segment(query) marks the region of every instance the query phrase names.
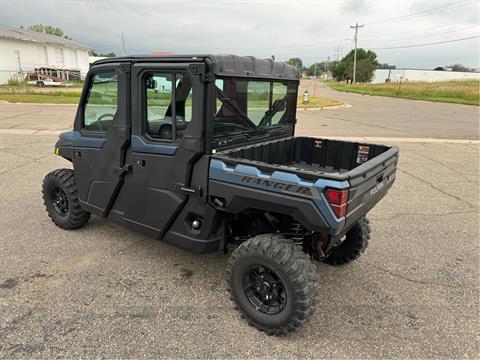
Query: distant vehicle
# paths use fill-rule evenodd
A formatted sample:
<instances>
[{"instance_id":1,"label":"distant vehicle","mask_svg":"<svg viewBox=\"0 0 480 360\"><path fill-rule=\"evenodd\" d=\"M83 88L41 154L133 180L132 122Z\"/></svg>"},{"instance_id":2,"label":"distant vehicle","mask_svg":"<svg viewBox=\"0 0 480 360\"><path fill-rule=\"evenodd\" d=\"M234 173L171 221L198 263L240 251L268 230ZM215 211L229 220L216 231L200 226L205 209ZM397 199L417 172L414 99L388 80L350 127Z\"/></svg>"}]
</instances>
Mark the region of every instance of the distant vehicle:
<instances>
[{"instance_id":1,"label":"distant vehicle","mask_svg":"<svg viewBox=\"0 0 480 360\"><path fill-rule=\"evenodd\" d=\"M35 85L39 87L52 86L52 87L67 86L71 86L68 81L80 81L80 72L77 70L64 69L52 68L42 67L44 68L35 68L34 71L28 72L26 78L28 84Z\"/></svg>"},{"instance_id":2,"label":"distant vehicle","mask_svg":"<svg viewBox=\"0 0 480 360\"><path fill-rule=\"evenodd\" d=\"M71 84L69 84L63 81L57 81L50 78L40 78L42 79L27 81L27 84L34 85L38 87L60 87L71 86Z\"/></svg>"},{"instance_id":3,"label":"distant vehicle","mask_svg":"<svg viewBox=\"0 0 480 360\"><path fill-rule=\"evenodd\" d=\"M43 199L49 216L57 226L69 230L85 225L93 213L193 253L225 252L235 247L227 265L227 287L235 306L250 324L270 334L284 334L294 331L308 319L317 306L319 293L313 259L335 266L345 264L360 257L368 245L370 230L366 215L385 195L394 182L399 150L395 147L367 143L294 136L300 71L294 67L274 61L228 55L193 56L122 57L96 61L87 75L72 131L61 133L54 152L73 163L73 169L58 169L49 173L43 181Z\"/></svg>"}]
</instances>

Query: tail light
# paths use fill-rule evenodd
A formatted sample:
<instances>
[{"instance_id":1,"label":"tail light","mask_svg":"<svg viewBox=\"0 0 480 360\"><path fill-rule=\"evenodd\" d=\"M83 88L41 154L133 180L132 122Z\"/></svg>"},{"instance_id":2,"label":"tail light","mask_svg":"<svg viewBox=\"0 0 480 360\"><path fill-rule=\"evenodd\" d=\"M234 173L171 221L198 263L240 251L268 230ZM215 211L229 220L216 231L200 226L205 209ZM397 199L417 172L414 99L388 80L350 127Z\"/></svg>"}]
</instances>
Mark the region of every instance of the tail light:
<instances>
[{"instance_id":1,"label":"tail light","mask_svg":"<svg viewBox=\"0 0 480 360\"><path fill-rule=\"evenodd\" d=\"M335 214L337 218L341 218L341 217L345 216L347 208L348 190L342 190L331 188L327 188L325 192L325 196L331 208Z\"/></svg>"}]
</instances>

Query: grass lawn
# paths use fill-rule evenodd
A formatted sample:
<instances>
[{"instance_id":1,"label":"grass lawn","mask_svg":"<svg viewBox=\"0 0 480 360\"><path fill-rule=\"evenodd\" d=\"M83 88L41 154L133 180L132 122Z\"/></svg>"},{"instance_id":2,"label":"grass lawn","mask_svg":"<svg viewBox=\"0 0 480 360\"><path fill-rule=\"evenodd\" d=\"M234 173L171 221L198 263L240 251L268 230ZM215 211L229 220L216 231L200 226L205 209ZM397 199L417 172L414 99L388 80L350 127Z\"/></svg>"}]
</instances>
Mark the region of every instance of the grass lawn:
<instances>
[{"instance_id":1,"label":"grass lawn","mask_svg":"<svg viewBox=\"0 0 480 360\"><path fill-rule=\"evenodd\" d=\"M480 105L480 80L460 80L458 81L432 82L402 82L399 89L399 83L368 84L366 83L350 84L334 82L327 82L327 85L333 89L340 91L351 92L369 95L373 95L405 98L410 99L471 105Z\"/></svg>"},{"instance_id":2,"label":"grass lawn","mask_svg":"<svg viewBox=\"0 0 480 360\"><path fill-rule=\"evenodd\" d=\"M9 87L0 87L0 101L5 101L15 103L34 103L57 104L79 104L80 92L70 89L66 90L54 89L50 89L46 90L45 88L40 89L32 88L21 89ZM343 103L337 100L322 98L310 97L310 102L307 104L303 104L303 97L298 97L298 101L297 104L298 108L314 108L343 105ZM155 100L152 100L152 105L154 105ZM163 103L160 98L160 103Z\"/></svg>"},{"instance_id":3,"label":"grass lawn","mask_svg":"<svg viewBox=\"0 0 480 360\"><path fill-rule=\"evenodd\" d=\"M0 101L5 101L15 103L34 103L57 104L78 104L80 96L80 93L75 93L74 96L67 94L47 94L49 93L41 94L26 94L16 93L12 94L6 93L0 93Z\"/></svg>"},{"instance_id":4,"label":"grass lawn","mask_svg":"<svg viewBox=\"0 0 480 360\"><path fill-rule=\"evenodd\" d=\"M11 86L8 85L4 86L0 86L0 101L24 103L36 103L59 104L78 104L81 92L81 88L39 88L32 86Z\"/></svg>"},{"instance_id":5,"label":"grass lawn","mask_svg":"<svg viewBox=\"0 0 480 360\"><path fill-rule=\"evenodd\" d=\"M317 108L333 106L339 106L344 104L340 101L332 99L325 98L311 97L309 99L309 103L305 104L303 104L303 96L299 96L297 102L297 108L307 109L310 108Z\"/></svg>"}]
</instances>

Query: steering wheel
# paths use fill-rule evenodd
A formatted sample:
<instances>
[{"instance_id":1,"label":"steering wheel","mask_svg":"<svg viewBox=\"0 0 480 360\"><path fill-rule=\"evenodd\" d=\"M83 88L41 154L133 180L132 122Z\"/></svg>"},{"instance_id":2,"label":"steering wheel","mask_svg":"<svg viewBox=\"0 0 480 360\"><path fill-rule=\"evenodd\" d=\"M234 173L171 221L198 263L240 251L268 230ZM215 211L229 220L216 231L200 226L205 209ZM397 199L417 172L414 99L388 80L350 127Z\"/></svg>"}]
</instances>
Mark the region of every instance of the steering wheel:
<instances>
[{"instance_id":1,"label":"steering wheel","mask_svg":"<svg viewBox=\"0 0 480 360\"><path fill-rule=\"evenodd\" d=\"M111 114L107 113L108 114L104 114L100 116L97 120L97 122L100 122L104 120L104 118L109 117L113 118L111 119L113 120L115 116L115 114Z\"/></svg>"},{"instance_id":2,"label":"steering wheel","mask_svg":"<svg viewBox=\"0 0 480 360\"><path fill-rule=\"evenodd\" d=\"M103 114L93 123L91 125L92 129L97 131L101 131L104 132L109 130L110 126L110 124L106 124L105 121L106 118L111 117L112 119L107 121L111 121L113 120L115 115L113 114Z\"/></svg>"}]
</instances>

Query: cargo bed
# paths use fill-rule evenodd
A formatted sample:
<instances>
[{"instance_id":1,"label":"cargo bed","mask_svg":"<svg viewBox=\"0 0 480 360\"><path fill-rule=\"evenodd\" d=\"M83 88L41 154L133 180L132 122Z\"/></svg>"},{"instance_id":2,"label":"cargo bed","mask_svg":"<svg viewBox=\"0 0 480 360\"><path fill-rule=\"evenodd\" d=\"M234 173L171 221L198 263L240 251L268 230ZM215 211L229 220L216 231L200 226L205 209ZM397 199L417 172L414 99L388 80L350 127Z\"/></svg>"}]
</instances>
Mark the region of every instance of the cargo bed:
<instances>
[{"instance_id":1,"label":"cargo bed","mask_svg":"<svg viewBox=\"0 0 480 360\"><path fill-rule=\"evenodd\" d=\"M240 162L254 165L260 169L272 171L276 169L293 172L307 176L318 176L337 179L349 179L366 173L385 161L397 158L398 149L394 147L362 143L305 137L290 137L219 152L213 156L228 162Z\"/></svg>"},{"instance_id":2,"label":"cargo bed","mask_svg":"<svg viewBox=\"0 0 480 360\"><path fill-rule=\"evenodd\" d=\"M310 186L316 189L317 193L323 193L325 186L348 190L348 205L344 220L332 219L328 226L331 236L342 235L373 207L386 193L394 182L398 157L398 148L381 145L305 137L286 137L230 150L221 151L212 155L211 170L211 178L218 181L210 183L210 191L227 200L231 207L229 211L234 212L231 197L243 190L238 187L231 189L222 182L235 182L243 186L248 186L268 191L279 191L275 187L284 188L283 181L289 184ZM262 199L258 206L268 202L269 209L275 209L275 200L281 201L282 205L292 200L295 196L281 197L276 193L273 200ZM238 207L257 201L247 196L260 197L266 195L246 190L245 198L237 201ZM302 224L313 230L321 222L319 218L315 221L304 220ZM249 180L255 177L252 167L260 171L255 181ZM297 178L285 178L284 173L296 174ZM290 207L301 211L301 202ZM314 214L314 210L304 210L303 214ZM323 198L313 197L322 203ZM343 221L341 226L334 223L339 221ZM330 216L325 211L322 216Z\"/></svg>"}]
</instances>

